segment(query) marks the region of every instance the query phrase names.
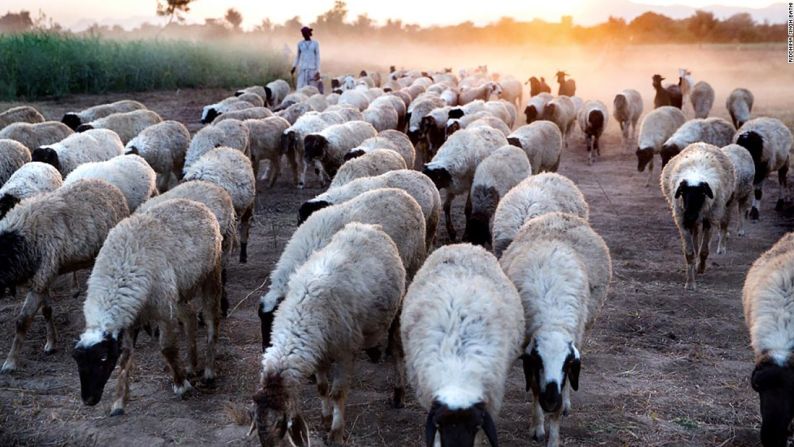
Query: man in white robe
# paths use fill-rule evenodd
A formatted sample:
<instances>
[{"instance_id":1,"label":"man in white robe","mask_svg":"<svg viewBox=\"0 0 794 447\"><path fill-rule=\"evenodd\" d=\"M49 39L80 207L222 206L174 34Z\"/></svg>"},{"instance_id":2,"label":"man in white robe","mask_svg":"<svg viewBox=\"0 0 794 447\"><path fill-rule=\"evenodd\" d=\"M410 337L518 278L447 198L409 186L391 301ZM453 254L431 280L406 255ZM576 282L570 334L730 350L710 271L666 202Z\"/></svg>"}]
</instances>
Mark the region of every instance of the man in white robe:
<instances>
[{"instance_id":1,"label":"man in white robe","mask_svg":"<svg viewBox=\"0 0 794 447\"><path fill-rule=\"evenodd\" d=\"M305 26L301 30L304 39L298 43L297 55L291 71L292 75L298 69L296 89L299 89L305 86L310 85L316 86L322 94L323 89L320 77L320 63L319 44L311 39L313 29Z\"/></svg>"}]
</instances>

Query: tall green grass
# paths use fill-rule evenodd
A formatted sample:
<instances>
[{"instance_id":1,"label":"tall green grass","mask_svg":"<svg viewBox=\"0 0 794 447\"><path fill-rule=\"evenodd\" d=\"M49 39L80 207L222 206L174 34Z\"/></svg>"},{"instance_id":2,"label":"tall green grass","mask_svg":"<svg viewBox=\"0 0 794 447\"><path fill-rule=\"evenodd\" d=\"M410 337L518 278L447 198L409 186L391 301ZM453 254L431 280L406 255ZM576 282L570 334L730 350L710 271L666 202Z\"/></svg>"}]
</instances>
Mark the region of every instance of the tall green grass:
<instances>
[{"instance_id":1,"label":"tall green grass","mask_svg":"<svg viewBox=\"0 0 794 447\"><path fill-rule=\"evenodd\" d=\"M9 35L0 35L0 99L13 100L25 99L30 100L53 96L57 97L69 94L119 92L198 87L235 87L253 84L263 84L288 73L288 63L283 57L252 42L250 48L231 47L227 45L168 40L146 40L124 41L40 32Z\"/></svg>"}]
</instances>

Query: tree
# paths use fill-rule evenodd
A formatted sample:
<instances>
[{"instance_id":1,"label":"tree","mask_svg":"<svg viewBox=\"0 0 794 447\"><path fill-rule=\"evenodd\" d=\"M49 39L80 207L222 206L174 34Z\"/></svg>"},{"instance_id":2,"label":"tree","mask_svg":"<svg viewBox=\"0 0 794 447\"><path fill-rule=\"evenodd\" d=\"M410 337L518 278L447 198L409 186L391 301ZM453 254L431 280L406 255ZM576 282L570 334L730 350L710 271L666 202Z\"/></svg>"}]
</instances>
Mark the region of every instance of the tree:
<instances>
[{"instance_id":1,"label":"tree","mask_svg":"<svg viewBox=\"0 0 794 447\"><path fill-rule=\"evenodd\" d=\"M321 15L317 17L316 23L319 27L334 31L339 30L344 26L344 21L348 12L346 3L341 0L336 0L332 8Z\"/></svg>"},{"instance_id":2,"label":"tree","mask_svg":"<svg viewBox=\"0 0 794 447\"><path fill-rule=\"evenodd\" d=\"M240 30L240 25L242 24L243 18L240 12L233 8L229 8L226 12L225 19L233 28L236 32Z\"/></svg>"},{"instance_id":3,"label":"tree","mask_svg":"<svg viewBox=\"0 0 794 447\"><path fill-rule=\"evenodd\" d=\"M700 10L697 10L693 16L689 18L687 27L692 34L698 39L703 40L709 37L717 25L719 21L715 18L713 13Z\"/></svg>"},{"instance_id":4,"label":"tree","mask_svg":"<svg viewBox=\"0 0 794 447\"><path fill-rule=\"evenodd\" d=\"M166 26L170 25L175 18L180 22L184 21L183 13L186 13L190 11L189 5L195 0L158 0L157 5L157 10L156 12L158 16L168 16L169 20Z\"/></svg>"},{"instance_id":5,"label":"tree","mask_svg":"<svg viewBox=\"0 0 794 447\"><path fill-rule=\"evenodd\" d=\"M34 23L30 15L29 11L21 11L18 13L7 12L4 16L0 17L0 32L16 33L28 31L32 29L34 25Z\"/></svg>"}]
</instances>

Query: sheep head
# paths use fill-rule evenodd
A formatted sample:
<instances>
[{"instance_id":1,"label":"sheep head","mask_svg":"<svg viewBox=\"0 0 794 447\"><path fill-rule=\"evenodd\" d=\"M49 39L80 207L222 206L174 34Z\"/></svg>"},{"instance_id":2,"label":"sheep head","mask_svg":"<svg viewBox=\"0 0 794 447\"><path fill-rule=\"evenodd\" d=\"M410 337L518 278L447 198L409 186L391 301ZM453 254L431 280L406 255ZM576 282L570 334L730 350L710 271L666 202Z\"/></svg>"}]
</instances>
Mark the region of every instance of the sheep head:
<instances>
[{"instance_id":1,"label":"sheep head","mask_svg":"<svg viewBox=\"0 0 794 447\"><path fill-rule=\"evenodd\" d=\"M299 209L299 213L298 224L299 225L306 221L314 212L332 205L334 204L321 200L311 200L303 203Z\"/></svg>"},{"instance_id":2,"label":"sheep head","mask_svg":"<svg viewBox=\"0 0 794 447\"><path fill-rule=\"evenodd\" d=\"M758 133L754 131L749 131L741 134L737 139L737 144L747 149L752 157L755 168L755 172L754 183L757 184L764 179L765 179L768 174L768 169L767 164L762 161L764 140L762 136Z\"/></svg>"},{"instance_id":3,"label":"sheep head","mask_svg":"<svg viewBox=\"0 0 794 447\"><path fill-rule=\"evenodd\" d=\"M220 114L215 107L208 107L203 110L201 121L202 124L207 124L212 122L216 118L220 115Z\"/></svg>"},{"instance_id":4,"label":"sheep head","mask_svg":"<svg viewBox=\"0 0 794 447\"><path fill-rule=\"evenodd\" d=\"M298 135L296 131L292 130L289 130L282 133L280 141L280 149L281 155L285 155L291 150L297 149L298 143Z\"/></svg>"},{"instance_id":5,"label":"sheep head","mask_svg":"<svg viewBox=\"0 0 794 447\"><path fill-rule=\"evenodd\" d=\"M453 409L435 399L427 416L425 431L425 438L427 447L433 447L437 431L439 434L442 447L460 446L473 447L475 442L475 438L479 430L483 430L491 446L497 447L498 443L495 425L483 402L479 402L467 408Z\"/></svg>"},{"instance_id":6,"label":"sheep head","mask_svg":"<svg viewBox=\"0 0 794 447\"><path fill-rule=\"evenodd\" d=\"M124 333L122 331L115 335L107 332L87 332L82 335L80 341L75 345L72 356L77 363L81 386L81 397L85 405L94 406L101 400L105 385L115 367L121 353L121 343Z\"/></svg>"},{"instance_id":7,"label":"sheep head","mask_svg":"<svg viewBox=\"0 0 794 447\"><path fill-rule=\"evenodd\" d=\"M304 139L304 157L306 161L310 163L315 159L319 160L325 158L328 141L324 136L316 134L309 134Z\"/></svg>"},{"instance_id":8,"label":"sheep head","mask_svg":"<svg viewBox=\"0 0 794 447\"><path fill-rule=\"evenodd\" d=\"M62 119L61 122L66 125L73 130L76 130L82 123L80 117L75 113L71 112L65 114Z\"/></svg>"},{"instance_id":9,"label":"sheep head","mask_svg":"<svg viewBox=\"0 0 794 447\"><path fill-rule=\"evenodd\" d=\"M686 180L682 180L677 187L675 194L675 199L681 199L683 203L683 211L684 209L683 221L685 228L691 229L697 223L701 210L706 202L706 198L713 199L714 195L710 186L705 182L699 182L695 184L691 184Z\"/></svg>"},{"instance_id":10,"label":"sheep head","mask_svg":"<svg viewBox=\"0 0 794 447\"><path fill-rule=\"evenodd\" d=\"M422 172L432 180L434 184L439 190L447 187L451 184L452 180L451 176L445 167L434 167L429 165L431 164L426 164Z\"/></svg>"},{"instance_id":11,"label":"sheep head","mask_svg":"<svg viewBox=\"0 0 794 447\"><path fill-rule=\"evenodd\" d=\"M776 446L785 447L790 433L789 426L794 416L794 370L789 363L782 365L766 356L756 365L751 377L751 386L759 395L762 420L761 431L761 440L764 447Z\"/></svg>"},{"instance_id":12,"label":"sheep head","mask_svg":"<svg viewBox=\"0 0 794 447\"><path fill-rule=\"evenodd\" d=\"M61 166L59 160L58 153L53 149L49 147L43 146L38 148L33 151L31 157L32 161L36 161L46 163L51 165L60 172L61 170Z\"/></svg>"},{"instance_id":13,"label":"sheep head","mask_svg":"<svg viewBox=\"0 0 794 447\"><path fill-rule=\"evenodd\" d=\"M679 153L681 149L677 144L673 143L665 143L662 147L660 154L662 162L662 167L665 167L669 161Z\"/></svg>"},{"instance_id":14,"label":"sheep head","mask_svg":"<svg viewBox=\"0 0 794 447\"><path fill-rule=\"evenodd\" d=\"M538 334L529 345L530 352L522 354L523 368L528 392L530 388L545 412L558 412L563 404L562 392L567 380L574 390L578 390L581 361L579 352L572 340L559 333Z\"/></svg>"},{"instance_id":15,"label":"sheep head","mask_svg":"<svg viewBox=\"0 0 794 447\"><path fill-rule=\"evenodd\" d=\"M652 148L638 148L635 153L637 157L638 163L638 167L637 165L638 172L643 172L646 166L653 161L654 154Z\"/></svg>"},{"instance_id":16,"label":"sheep head","mask_svg":"<svg viewBox=\"0 0 794 447\"><path fill-rule=\"evenodd\" d=\"M297 405L290 393L282 375L277 373L266 375L262 380L262 388L254 394L253 399L255 406L253 423L257 431L262 447L274 447L282 444L282 440L288 437L291 445L302 447L310 445L308 427L305 421L297 411Z\"/></svg>"},{"instance_id":17,"label":"sheep head","mask_svg":"<svg viewBox=\"0 0 794 447\"><path fill-rule=\"evenodd\" d=\"M526 118L526 123L529 124L537 120L538 118L538 111L534 105L529 105L524 109L524 113Z\"/></svg>"},{"instance_id":18,"label":"sheep head","mask_svg":"<svg viewBox=\"0 0 794 447\"><path fill-rule=\"evenodd\" d=\"M2 220L8 212L20 202L18 198L12 195L8 194L4 194L0 199L0 220Z\"/></svg>"}]
</instances>

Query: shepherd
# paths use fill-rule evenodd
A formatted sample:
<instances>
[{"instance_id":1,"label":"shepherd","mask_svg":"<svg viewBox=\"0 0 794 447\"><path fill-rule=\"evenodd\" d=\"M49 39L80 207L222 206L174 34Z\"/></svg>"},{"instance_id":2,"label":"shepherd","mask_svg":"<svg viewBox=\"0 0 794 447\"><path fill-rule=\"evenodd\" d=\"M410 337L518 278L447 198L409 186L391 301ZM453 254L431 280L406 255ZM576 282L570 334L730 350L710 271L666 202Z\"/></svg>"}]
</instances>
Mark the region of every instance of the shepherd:
<instances>
[{"instance_id":1,"label":"shepherd","mask_svg":"<svg viewBox=\"0 0 794 447\"><path fill-rule=\"evenodd\" d=\"M298 43L297 55L290 73L294 74L297 67L298 70L296 90L308 85L315 85L322 94L323 92L323 87L320 76L320 61L319 44L311 39L312 35L313 29L305 26L301 29L301 33L304 39Z\"/></svg>"}]
</instances>

